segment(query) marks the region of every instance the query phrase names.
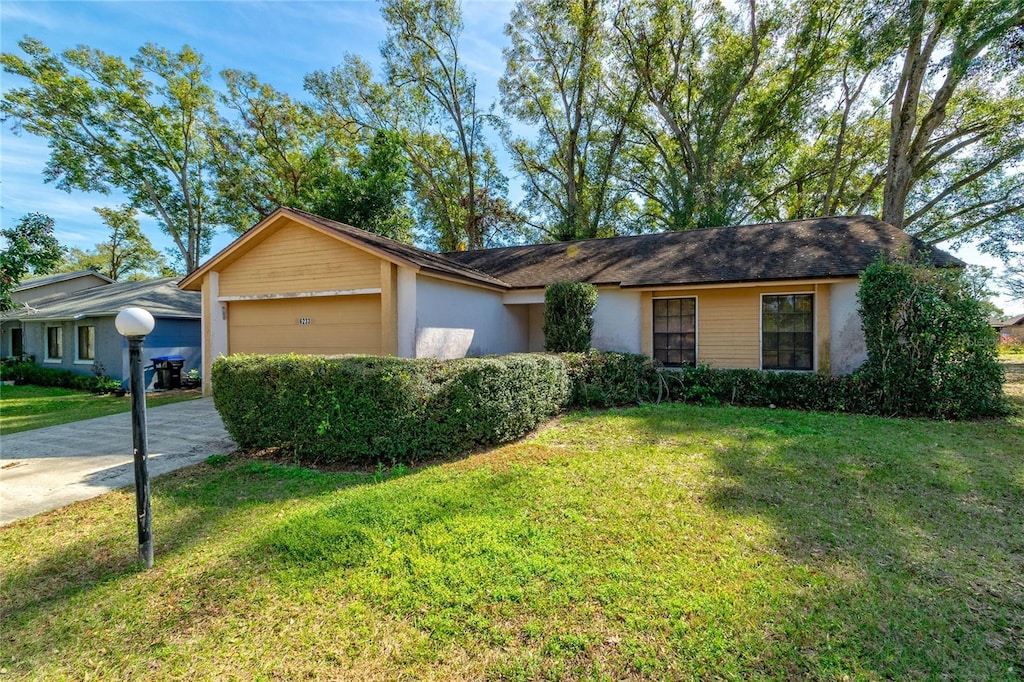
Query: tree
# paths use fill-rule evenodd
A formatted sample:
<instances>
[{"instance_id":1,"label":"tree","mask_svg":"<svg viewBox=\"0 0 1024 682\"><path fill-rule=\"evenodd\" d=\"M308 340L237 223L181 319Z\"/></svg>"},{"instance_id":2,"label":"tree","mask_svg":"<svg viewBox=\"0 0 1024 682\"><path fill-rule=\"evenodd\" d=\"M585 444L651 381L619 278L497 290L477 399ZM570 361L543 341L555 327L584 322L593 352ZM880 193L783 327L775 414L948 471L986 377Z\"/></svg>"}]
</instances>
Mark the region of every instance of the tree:
<instances>
[{"instance_id":1,"label":"tree","mask_svg":"<svg viewBox=\"0 0 1024 682\"><path fill-rule=\"evenodd\" d=\"M312 213L350 224L395 240L412 243L414 220L406 201L407 181L409 164L397 135L386 131L379 131L374 134L364 157L359 159L349 171L323 175L314 182L309 194L308 204Z\"/></svg>"},{"instance_id":2,"label":"tree","mask_svg":"<svg viewBox=\"0 0 1024 682\"><path fill-rule=\"evenodd\" d=\"M174 242L186 269L192 271L207 252L216 226L220 221L209 181L210 149L202 129L213 113L214 97L201 56L186 45L176 54L147 43L128 61L84 46L55 55L38 40L27 38L18 43L28 59L5 52L0 57L5 72L27 79L28 85L7 90L0 105L4 120L13 120L16 127L48 139L50 155L43 177L61 188L108 193L115 188L124 192L133 206L154 217Z\"/></svg>"},{"instance_id":3,"label":"tree","mask_svg":"<svg viewBox=\"0 0 1024 682\"><path fill-rule=\"evenodd\" d=\"M309 202L317 187L329 183L331 178L341 173L336 162L347 148L357 141L330 126L325 118L309 106L292 100L289 96L258 80L255 74L226 69L221 74L227 89L220 97L221 104L234 115L232 119L218 118L208 129L219 204L227 222L237 233L242 233L281 206L310 209Z\"/></svg>"},{"instance_id":4,"label":"tree","mask_svg":"<svg viewBox=\"0 0 1024 682\"><path fill-rule=\"evenodd\" d=\"M814 103L827 91L831 43L842 8L836 3L818 2L760 7L754 0L732 7L713 0L646 0L621 4L614 18L614 57L624 78L633 81L643 95L643 109L635 124L635 143L625 149L630 163L625 176L633 191L645 200L646 217L663 229L676 230L734 224L778 212L777 197L785 195L796 174L793 156Z\"/></svg>"},{"instance_id":5,"label":"tree","mask_svg":"<svg viewBox=\"0 0 1024 682\"><path fill-rule=\"evenodd\" d=\"M420 222L432 242L442 250L484 247L512 226L508 219L513 215L503 200L506 181L484 136L487 114L477 102L476 81L466 69L459 44L462 29L461 8L456 0L387 0L381 7L389 31L380 51L384 62L382 81L375 81L370 67L360 58L347 54L344 64L328 72L315 72L307 77L306 86L326 113L331 114L339 125L393 133L401 143L411 166L412 192Z\"/></svg>"},{"instance_id":6,"label":"tree","mask_svg":"<svg viewBox=\"0 0 1024 682\"><path fill-rule=\"evenodd\" d=\"M1024 238L1019 216L1024 210L1024 174L1006 172L1014 164L1024 161L1024 71L1008 65L1000 48L1024 22L1024 6L1017 0L911 0L894 13L898 74L890 108L890 132L881 211L882 219L933 243L966 236L981 236L988 251L1005 252L1008 240Z\"/></svg>"},{"instance_id":7,"label":"tree","mask_svg":"<svg viewBox=\"0 0 1024 682\"><path fill-rule=\"evenodd\" d=\"M116 208L97 207L93 209L110 229L110 234L107 240L96 245L93 251L71 248L62 269L69 271L93 269L116 281L124 279L143 279L164 274L167 267L162 255L153 248L151 242L142 231L134 208L129 205L123 205Z\"/></svg>"},{"instance_id":8,"label":"tree","mask_svg":"<svg viewBox=\"0 0 1024 682\"><path fill-rule=\"evenodd\" d=\"M6 243L6 247L0 254L0 310L11 310L14 306L10 294L27 274L45 274L55 269L60 263L62 256L62 249L54 234L54 222L52 218L41 213L28 213L20 219L14 227L0 230L0 234Z\"/></svg>"},{"instance_id":9,"label":"tree","mask_svg":"<svg viewBox=\"0 0 1024 682\"><path fill-rule=\"evenodd\" d=\"M1002 286L1013 299L1024 302L1024 265L1013 265L1007 267L999 281Z\"/></svg>"},{"instance_id":10,"label":"tree","mask_svg":"<svg viewBox=\"0 0 1024 682\"><path fill-rule=\"evenodd\" d=\"M622 184L615 180L620 168L620 152L626 140L627 126L639 101L640 88L609 89L605 64L610 54L602 0L519 0L505 29L511 45L503 51L507 66L499 84L503 110L538 131L534 142L505 134L517 170L525 177L526 207L533 220L530 224L550 239L563 240L613 235L620 232L632 207Z\"/></svg>"}]
</instances>

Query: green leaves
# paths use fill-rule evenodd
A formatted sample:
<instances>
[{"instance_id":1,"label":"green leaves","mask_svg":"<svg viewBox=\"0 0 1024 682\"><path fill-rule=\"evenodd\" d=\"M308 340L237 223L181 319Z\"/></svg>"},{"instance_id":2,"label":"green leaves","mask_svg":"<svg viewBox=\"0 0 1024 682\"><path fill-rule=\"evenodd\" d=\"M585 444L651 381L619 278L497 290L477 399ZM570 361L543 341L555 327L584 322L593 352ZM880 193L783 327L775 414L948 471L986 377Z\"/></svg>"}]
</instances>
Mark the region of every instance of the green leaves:
<instances>
[{"instance_id":1,"label":"green leaves","mask_svg":"<svg viewBox=\"0 0 1024 682\"><path fill-rule=\"evenodd\" d=\"M552 352L561 352L582 353L589 350L594 326L593 312L598 300L598 294L596 286L587 283L562 281L549 284L545 289L545 302L543 331L545 339L545 350Z\"/></svg>"},{"instance_id":2,"label":"green leaves","mask_svg":"<svg viewBox=\"0 0 1024 682\"><path fill-rule=\"evenodd\" d=\"M0 235L7 245L0 254L0 311L12 309L14 304L9 296L27 274L44 274L55 269L61 261L63 251L54 235L54 222L52 218L40 213L28 213L20 219L14 227L0 230Z\"/></svg>"},{"instance_id":3,"label":"green leaves","mask_svg":"<svg viewBox=\"0 0 1024 682\"><path fill-rule=\"evenodd\" d=\"M19 128L48 139L51 154L43 177L64 189L106 193L116 188L128 195L131 205L154 217L176 245L186 270L193 270L206 252L218 221L207 170L210 150L202 133L213 112L213 94L201 56L186 45L175 54L153 45L145 45L128 61L84 46L55 55L39 41L28 38L18 43L28 59L6 53L0 57L5 71L26 78L29 85L10 89L0 103L0 111Z\"/></svg>"},{"instance_id":4,"label":"green leaves","mask_svg":"<svg viewBox=\"0 0 1024 682\"><path fill-rule=\"evenodd\" d=\"M1006 406L1002 396L1003 371L996 360L996 333L987 323L986 307L974 295L974 286L960 270L936 268L904 262L877 261L862 274L858 297L868 355L863 374L877 394L879 414L922 415L939 418L972 418L1005 414Z\"/></svg>"}]
</instances>

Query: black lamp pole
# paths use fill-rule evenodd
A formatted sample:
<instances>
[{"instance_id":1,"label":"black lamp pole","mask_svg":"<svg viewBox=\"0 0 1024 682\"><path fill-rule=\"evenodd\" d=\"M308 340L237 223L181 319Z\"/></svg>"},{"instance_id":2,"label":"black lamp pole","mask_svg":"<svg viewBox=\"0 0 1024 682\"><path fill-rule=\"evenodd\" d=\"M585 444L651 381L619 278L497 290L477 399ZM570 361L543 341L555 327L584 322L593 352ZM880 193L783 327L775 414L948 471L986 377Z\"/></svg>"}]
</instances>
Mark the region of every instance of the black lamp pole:
<instances>
[{"instance_id":1,"label":"black lamp pole","mask_svg":"<svg viewBox=\"0 0 1024 682\"><path fill-rule=\"evenodd\" d=\"M139 559L147 569L153 566L153 548L151 524L150 487L147 461L148 451L146 419L145 383L142 362L142 352L144 336L128 336L130 374L130 384L136 499Z\"/></svg>"}]
</instances>

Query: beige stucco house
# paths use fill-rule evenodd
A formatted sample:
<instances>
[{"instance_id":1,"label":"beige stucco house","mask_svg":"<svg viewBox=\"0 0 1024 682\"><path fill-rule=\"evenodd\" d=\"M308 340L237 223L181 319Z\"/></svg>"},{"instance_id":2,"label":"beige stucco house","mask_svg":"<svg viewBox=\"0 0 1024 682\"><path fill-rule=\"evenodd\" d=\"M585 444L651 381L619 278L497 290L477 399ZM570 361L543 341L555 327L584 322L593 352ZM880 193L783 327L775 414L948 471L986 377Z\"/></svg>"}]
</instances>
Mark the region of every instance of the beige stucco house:
<instances>
[{"instance_id":1,"label":"beige stucco house","mask_svg":"<svg viewBox=\"0 0 1024 682\"><path fill-rule=\"evenodd\" d=\"M848 373L864 362L865 352L856 299L859 273L882 253L920 255L939 265L960 266L960 261L873 217L841 217L437 254L300 211L281 207L180 282L182 289L202 291L204 379L215 357L233 353L373 354L443 358L543 350L544 286L555 280L589 281L599 288L593 342L594 348L646 354L668 366L689 365Z\"/></svg>"}]
</instances>

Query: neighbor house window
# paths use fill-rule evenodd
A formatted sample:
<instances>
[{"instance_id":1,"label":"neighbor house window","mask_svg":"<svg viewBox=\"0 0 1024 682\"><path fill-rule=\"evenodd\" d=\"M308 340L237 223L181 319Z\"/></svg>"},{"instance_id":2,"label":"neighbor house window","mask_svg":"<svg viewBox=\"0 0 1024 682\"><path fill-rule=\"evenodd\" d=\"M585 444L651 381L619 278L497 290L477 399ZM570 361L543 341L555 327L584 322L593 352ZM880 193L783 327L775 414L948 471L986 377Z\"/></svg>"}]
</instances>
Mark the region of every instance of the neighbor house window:
<instances>
[{"instance_id":1,"label":"neighbor house window","mask_svg":"<svg viewBox=\"0 0 1024 682\"><path fill-rule=\"evenodd\" d=\"M813 365L813 294L785 294L783 295L766 295L762 297L762 369L812 370Z\"/></svg>"},{"instance_id":2,"label":"neighbor house window","mask_svg":"<svg viewBox=\"0 0 1024 682\"><path fill-rule=\"evenodd\" d=\"M47 327L46 360L61 360L63 357L63 348L62 327L56 326Z\"/></svg>"},{"instance_id":3,"label":"neighbor house window","mask_svg":"<svg viewBox=\"0 0 1024 682\"><path fill-rule=\"evenodd\" d=\"M24 354L23 331L21 328L15 328L11 330L11 356L18 357L22 356Z\"/></svg>"},{"instance_id":4,"label":"neighbor house window","mask_svg":"<svg viewBox=\"0 0 1024 682\"><path fill-rule=\"evenodd\" d=\"M696 298L682 298L658 299L653 300L653 358L668 367L696 366Z\"/></svg>"},{"instance_id":5,"label":"neighbor house window","mask_svg":"<svg viewBox=\"0 0 1024 682\"><path fill-rule=\"evenodd\" d=\"M91 361L95 360L95 327L90 325L88 326L77 326L77 361Z\"/></svg>"}]
</instances>

